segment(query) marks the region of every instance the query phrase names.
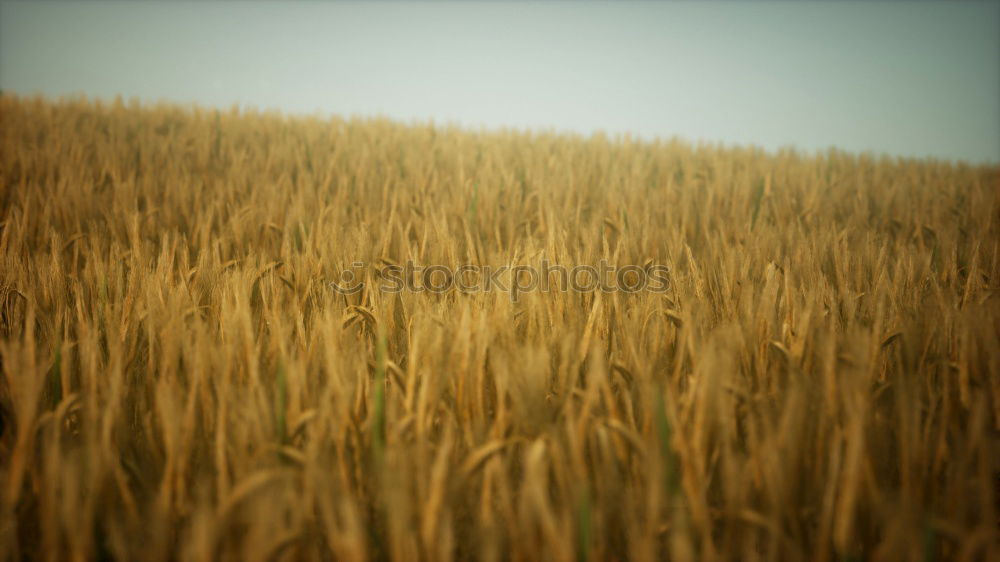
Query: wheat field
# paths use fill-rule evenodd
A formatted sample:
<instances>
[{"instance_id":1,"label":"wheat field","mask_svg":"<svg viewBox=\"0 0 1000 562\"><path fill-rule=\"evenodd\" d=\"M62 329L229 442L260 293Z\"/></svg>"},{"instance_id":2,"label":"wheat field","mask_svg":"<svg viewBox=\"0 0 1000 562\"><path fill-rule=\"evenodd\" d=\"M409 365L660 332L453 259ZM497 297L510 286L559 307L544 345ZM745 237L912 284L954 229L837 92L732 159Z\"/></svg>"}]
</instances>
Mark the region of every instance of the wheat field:
<instances>
[{"instance_id":1,"label":"wheat field","mask_svg":"<svg viewBox=\"0 0 1000 562\"><path fill-rule=\"evenodd\" d=\"M1000 560L1000 168L829 151L819 154L526 131L472 131L451 126L106 101L5 96L0 97L0 417L0 551L4 559L79 560L862 560ZM530 291L515 299L501 292L385 293L370 283L351 295L330 288L357 261L370 282L383 264L526 264L542 256L556 264L663 264L669 268L669 292Z\"/></svg>"}]
</instances>

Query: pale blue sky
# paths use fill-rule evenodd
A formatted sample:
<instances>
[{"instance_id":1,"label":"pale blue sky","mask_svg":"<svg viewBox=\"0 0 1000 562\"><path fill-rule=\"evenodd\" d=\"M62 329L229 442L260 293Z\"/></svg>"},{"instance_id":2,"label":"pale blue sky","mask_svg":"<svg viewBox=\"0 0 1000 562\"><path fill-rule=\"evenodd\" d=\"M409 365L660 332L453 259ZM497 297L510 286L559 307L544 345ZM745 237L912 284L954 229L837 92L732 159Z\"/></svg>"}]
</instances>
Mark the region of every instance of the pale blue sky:
<instances>
[{"instance_id":1,"label":"pale blue sky","mask_svg":"<svg viewBox=\"0 0 1000 562\"><path fill-rule=\"evenodd\" d=\"M38 2L0 4L0 88L21 94L42 93L53 96L75 93L110 99L117 96L227 107L235 104L300 112L390 116L398 119L587 132L598 130L776 148L789 145L808 151L834 146L853 151L871 150L893 154L1000 163L1000 3L863 2L790 2L700 3L354 3Z\"/></svg>"}]
</instances>

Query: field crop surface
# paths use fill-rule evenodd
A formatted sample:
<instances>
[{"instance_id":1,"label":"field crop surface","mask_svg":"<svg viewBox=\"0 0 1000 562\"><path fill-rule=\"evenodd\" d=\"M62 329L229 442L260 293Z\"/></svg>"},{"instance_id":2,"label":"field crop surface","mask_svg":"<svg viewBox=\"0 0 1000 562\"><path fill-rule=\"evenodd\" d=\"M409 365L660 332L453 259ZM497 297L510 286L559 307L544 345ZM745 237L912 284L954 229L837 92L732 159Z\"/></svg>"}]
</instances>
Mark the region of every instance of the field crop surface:
<instances>
[{"instance_id":1,"label":"field crop surface","mask_svg":"<svg viewBox=\"0 0 1000 562\"><path fill-rule=\"evenodd\" d=\"M289 117L275 113L4 96L0 98L0 554L4 559L229 560L899 560L1000 559L1000 169L928 160L892 159L832 151L819 155L512 131L485 132L359 119ZM445 268L533 265L543 259L566 268L603 263L640 273L664 265L669 290L417 290L387 291L377 283L381 270L406 263ZM350 270L359 290L334 290Z\"/></svg>"}]
</instances>

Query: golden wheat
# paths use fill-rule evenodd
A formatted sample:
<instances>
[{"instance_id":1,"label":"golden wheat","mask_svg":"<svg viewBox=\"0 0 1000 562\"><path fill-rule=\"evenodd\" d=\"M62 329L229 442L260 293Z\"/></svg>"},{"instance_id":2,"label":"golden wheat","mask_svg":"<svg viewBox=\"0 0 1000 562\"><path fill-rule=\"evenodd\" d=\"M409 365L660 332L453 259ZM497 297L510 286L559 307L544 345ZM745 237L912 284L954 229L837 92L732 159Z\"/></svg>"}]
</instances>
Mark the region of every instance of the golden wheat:
<instances>
[{"instance_id":1,"label":"golden wheat","mask_svg":"<svg viewBox=\"0 0 1000 562\"><path fill-rule=\"evenodd\" d=\"M1000 554L1000 179L999 168L829 152L819 155L577 136L403 125L380 119L292 118L273 113L10 97L0 97L0 361L0 550L5 558L50 559L396 560L813 559L997 559ZM503 292L387 293L371 288L345 296L328 285L353 264L513 265L534 263L540 256L556 264L665 264L671 269L669 293L525 292L516 302Z\"/></svg>"}]
</instances>

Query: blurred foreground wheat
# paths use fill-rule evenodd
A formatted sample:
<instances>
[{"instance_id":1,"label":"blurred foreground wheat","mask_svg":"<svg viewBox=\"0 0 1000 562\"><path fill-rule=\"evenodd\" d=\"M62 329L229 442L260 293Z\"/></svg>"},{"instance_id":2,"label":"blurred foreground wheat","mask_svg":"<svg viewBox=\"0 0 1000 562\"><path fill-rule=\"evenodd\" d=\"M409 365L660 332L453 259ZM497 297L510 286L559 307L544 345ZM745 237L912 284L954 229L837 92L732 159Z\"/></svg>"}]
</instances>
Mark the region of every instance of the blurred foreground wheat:
<instances>
[{"instance_id":1,"label":"blurred foreground wheat","mask_svg":"<svg viewBox=\"0 0 1000 562\"><path fill-rule=\"evenodd\" d=\"M49 559L396 560L907 559L998 559L1000 540L1000 169L944 163L830 153L817 156L566 135L468 131L374 120L288 118L277 114L68 100L58 101L0 96L0 553L5 558ZM514 303L505 293L335 293L328 285L353 263L518 264L542 257L559 264L668 264L670 293L530 292Z\"/></svg>"}]
</instances>

